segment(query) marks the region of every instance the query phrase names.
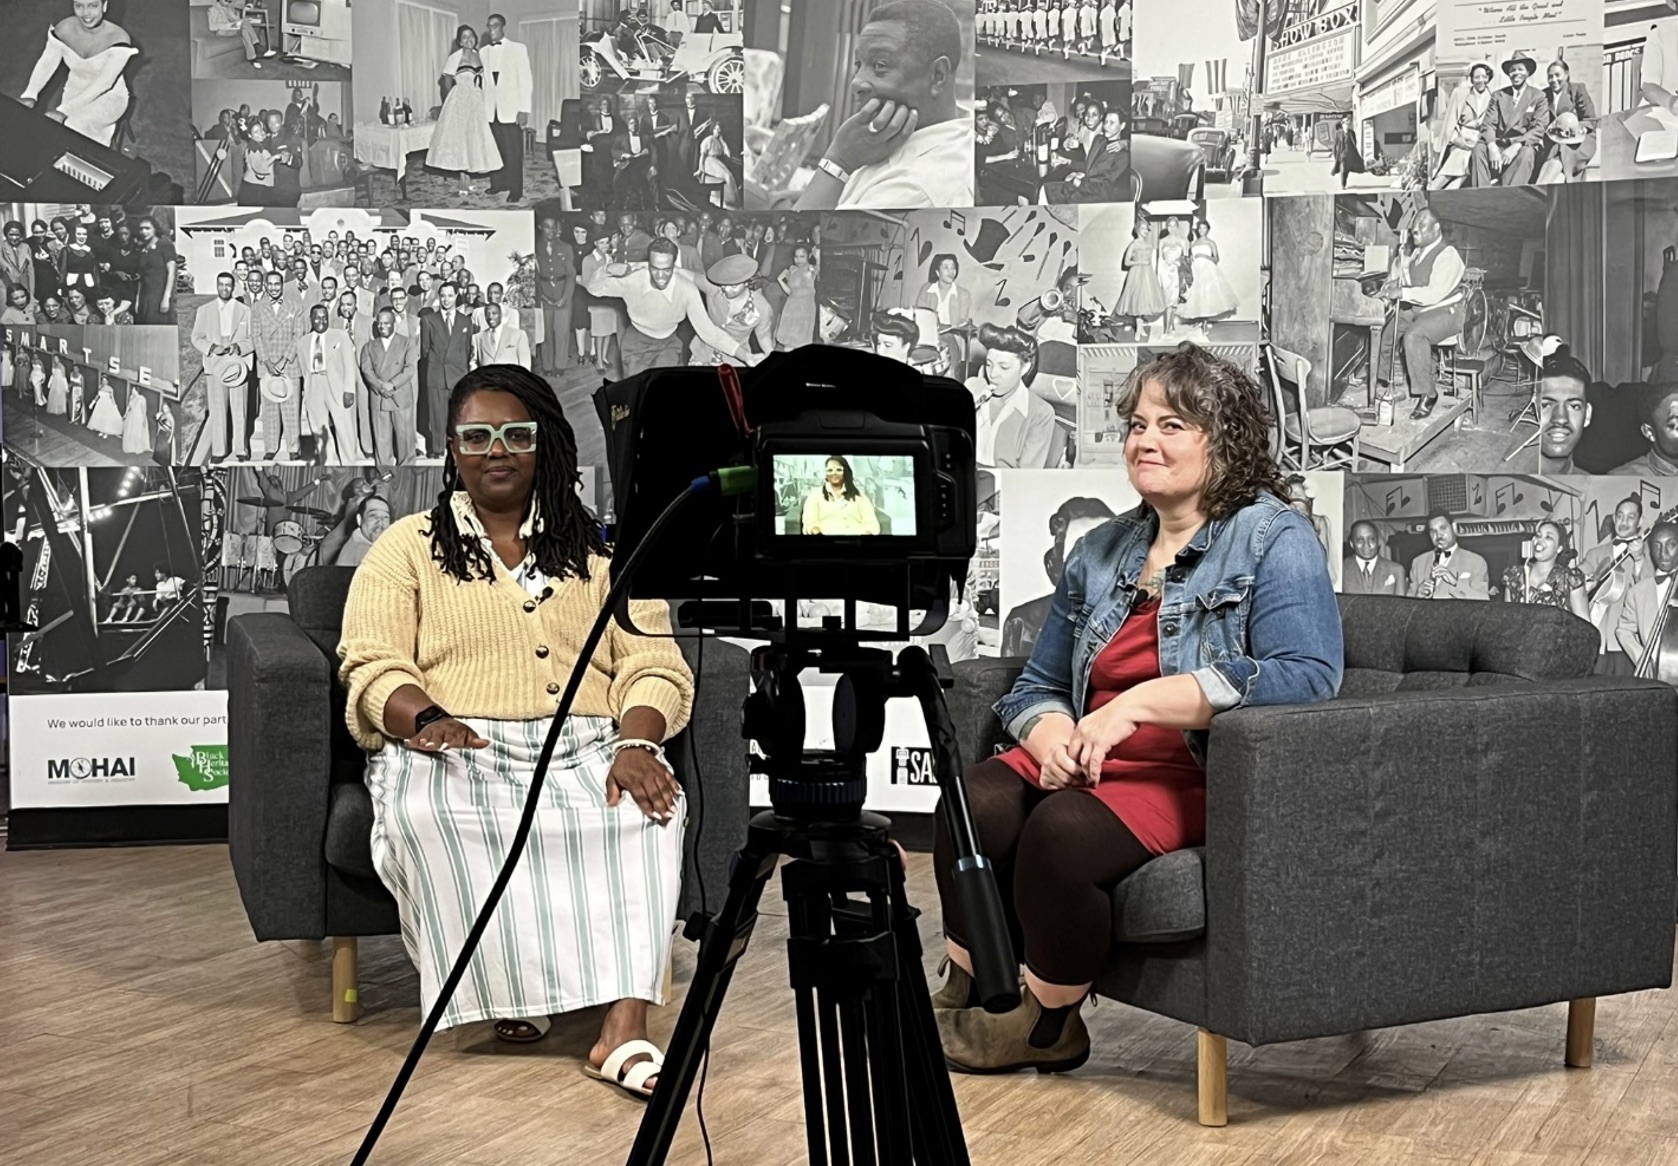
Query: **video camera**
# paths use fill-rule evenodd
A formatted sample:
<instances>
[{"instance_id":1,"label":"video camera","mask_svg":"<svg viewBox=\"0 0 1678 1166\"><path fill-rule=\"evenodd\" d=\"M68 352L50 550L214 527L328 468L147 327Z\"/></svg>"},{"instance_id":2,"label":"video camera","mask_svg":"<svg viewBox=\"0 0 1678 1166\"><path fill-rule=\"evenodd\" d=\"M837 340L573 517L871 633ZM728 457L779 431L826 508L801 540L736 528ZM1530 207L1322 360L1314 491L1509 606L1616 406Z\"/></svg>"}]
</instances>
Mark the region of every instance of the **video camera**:
<instances>
[{"instance_id":1,"label":"video camera","mask_svg":"<svg viewBox=\"0 0 1678 1166\"><path fill-rule=\"evenodd\" d=\"M693 497L676 528L660 533L659 553L638 567L629 597L675 601L678 626L703 626L773 640L796 632L774 620L766 600L835 599L897 606L900 624L895 632L854 633L860 639L897 639L936 631L945 621L951 589L963 587L976 544L975 410L970 390L947 378L925 376L906 365L853 348L811 346L747 367L657 369L601 388L594 398L605 430L618 519L613 540L619 549L637 546L672 501L707 474L719 473L722 489ZM927 612L918 628L906 626L910 610ZM619 606L618 621L631 630L626 603Z\"/></svg>"},{"instance_id":2,"label":"video camera","mask_svg":"<svg viewBox=\"0 0 1678 1166\"><path fill-rule=\"evenodd\" d=\"M634 1166L663 1166L739 955L746 949L764 884L786 856L782 877L790 924L789 965L797 996L810 1160L827 1162L825 1122L878 1150L879 1161L966 1166L968 1159L921 964L919 936L887 818L862 809L868 793L865 760L883 744L886 702L896 696L917 699L928 729L979 999L990 1011L1006 1011L1020 1000L1007 923L992 866L981 853L962 778L959 745L942 691L955 683L947 662L912 644L893 654L864 641L901 640L939 630L977 548L976 412L964 385L858 349L809 346L740 371L730 366L651 370L596 392L617 504L612 618L632 633L630 598L671 601L676 625L765 641L752 652L753 688L743 702L742 734L760 747L749 768L767 776L772 809L753 818L722 909L691 918L685 933L701 942L694 976L630 1159ZM802 670L839 674L832 699L832 749L807 750ZM798 602L805 599L843 599L844 613L810 629L799 625ZM896 607L896 630L867 632L856 626L858 602ZM832 1081L875 1081L874 1094L831 1107ZM774 617L770 599L785 601L785 620Z\"/></svg>"}]
</instances>

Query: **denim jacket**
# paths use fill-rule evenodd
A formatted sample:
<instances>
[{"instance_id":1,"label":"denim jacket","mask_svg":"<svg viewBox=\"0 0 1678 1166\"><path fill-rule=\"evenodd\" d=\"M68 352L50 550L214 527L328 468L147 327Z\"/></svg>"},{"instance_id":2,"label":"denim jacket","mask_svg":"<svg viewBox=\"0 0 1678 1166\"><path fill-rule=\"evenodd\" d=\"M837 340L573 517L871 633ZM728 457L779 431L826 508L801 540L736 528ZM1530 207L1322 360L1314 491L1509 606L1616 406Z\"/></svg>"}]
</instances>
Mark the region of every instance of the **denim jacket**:
<instances>
[{"instance_id":1,"label":"denim jacket","mask_svg":"<svg viewBox=\"0 0 1678 1166\"><path fill-rule=\"evenodd\" d=\"M1203 525L1167 570L1157 619L1161 676L1190 672L1198 680L1215 712L1246 706L1318 702L1337 694L1343 673L1343 642L1339 612L1322 545L1309 522L1273 494L1263 493L1253 504ZM1007 731L1018 741L1028 721L1041 714L1058 711L1079 720L1087 708L1092 662L1115 635L1131 609L1141 571L1158 528L1157 516L1144 505L1087 533L1070 552L1031 657L1009 693L993 706ZM1207 730L1184 732L1192 754L1204 767Z\"/></svg>"}]
</instances>

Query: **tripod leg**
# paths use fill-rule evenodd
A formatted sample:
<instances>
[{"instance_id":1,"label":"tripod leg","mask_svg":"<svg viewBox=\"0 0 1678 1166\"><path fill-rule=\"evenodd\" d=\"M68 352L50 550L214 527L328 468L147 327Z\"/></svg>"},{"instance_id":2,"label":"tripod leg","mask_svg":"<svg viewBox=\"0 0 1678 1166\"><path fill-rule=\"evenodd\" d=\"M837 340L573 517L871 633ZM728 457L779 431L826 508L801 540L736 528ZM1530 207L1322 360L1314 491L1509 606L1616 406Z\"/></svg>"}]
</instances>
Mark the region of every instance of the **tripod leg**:
<instances>
[{"instance_id":1,"label":"tripod leg","mask_svg":"<svg viewBox=\"0 0 1678 1166\"><path fill-rule=\"evenodd\" d=\"M890 901L898 964L895 987L902 1030L900 1041L907 1070L910 1113L915 1118L911 1130L915 1162L935 1166L969 1166L969 1159L953 1087L944 1055L922 963L922 949L916 921L918 913L908 902L903 870L894 857L890 864Z\"/></svg>"},{"instance_id":2,"label":"tripod leg","mask_svg":"<svg viewBox=\"0 0 1678 1166\"><path fill-rule=\"evenodd\" d=\"M676 1025L663 1068L631 1150L630 1166L663 1166L737 962L746 949L757 919L757 909L764 884L775 869L778 854L755 829L737 858L730 879L729 895L719 913L706 922L695 973Z\"/></svg>"}]
</instances>

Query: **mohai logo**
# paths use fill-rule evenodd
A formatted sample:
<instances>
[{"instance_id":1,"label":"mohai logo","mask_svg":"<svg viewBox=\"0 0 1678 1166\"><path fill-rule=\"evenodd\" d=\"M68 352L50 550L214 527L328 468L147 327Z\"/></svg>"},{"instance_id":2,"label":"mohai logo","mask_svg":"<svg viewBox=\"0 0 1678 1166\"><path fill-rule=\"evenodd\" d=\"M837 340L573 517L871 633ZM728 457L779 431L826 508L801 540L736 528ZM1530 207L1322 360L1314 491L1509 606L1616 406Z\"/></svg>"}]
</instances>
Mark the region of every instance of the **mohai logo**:
<instances>
[{"instance_id":1,"label":"mohai logo","mask_svg":"<svg viewBox=\"0 0 1678 1166\"><path fill-rule=\"evenodd\" d=\"M52 782L63 782L133 780L136 772L135 759L131 757L83 757L51 759L47 760L47 781Z\"/></svg>"}]
</instances>

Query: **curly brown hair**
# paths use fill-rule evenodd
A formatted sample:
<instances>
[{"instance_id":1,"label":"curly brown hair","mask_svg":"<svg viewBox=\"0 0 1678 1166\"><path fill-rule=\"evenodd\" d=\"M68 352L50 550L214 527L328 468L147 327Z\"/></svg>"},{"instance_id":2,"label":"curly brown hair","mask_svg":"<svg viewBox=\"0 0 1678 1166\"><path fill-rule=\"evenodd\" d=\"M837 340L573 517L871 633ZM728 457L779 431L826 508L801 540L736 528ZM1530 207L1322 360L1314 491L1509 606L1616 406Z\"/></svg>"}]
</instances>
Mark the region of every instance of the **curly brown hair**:
<instances>
[{"instance_id":1,"label":"curly brown hair","mask_svg":"<svg viewBox=\"0 0 1678 1166\"><path fill-rule=\"evenodd\" d=\"M1289 489L1270 449L1271 418L1258 382L1242 368L1186 341L1173 351L1134 368L1114 403L1120 419L1127 421L1135 411L1145 385L1152 384L1161 391L1172 411L1207 434L1208 474L1202 502L1208 518L1222 518L1255 501L1261 492L1267 491L1286 501Z\"/></svg>"}]
</instances>

